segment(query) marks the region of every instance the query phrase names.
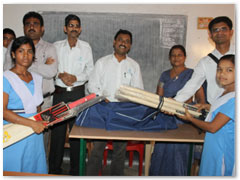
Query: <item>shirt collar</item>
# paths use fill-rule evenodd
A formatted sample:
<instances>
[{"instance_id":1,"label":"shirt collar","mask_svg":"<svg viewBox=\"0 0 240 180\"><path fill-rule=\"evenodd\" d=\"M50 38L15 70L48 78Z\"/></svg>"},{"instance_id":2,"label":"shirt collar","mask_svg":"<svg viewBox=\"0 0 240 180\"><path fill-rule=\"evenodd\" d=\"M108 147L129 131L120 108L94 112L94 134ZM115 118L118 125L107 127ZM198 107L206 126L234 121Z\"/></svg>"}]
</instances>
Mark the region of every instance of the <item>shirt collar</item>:
<instances>
[{"instance_id":1,"label":"shirt collar","mask_svg":"<svg viewBox=\"0 0 240 180\"><path fill-rule=\"evenodd\" d=\"M114 51L112 55L114 60L119 63L119 62L114 54ZM122 62L128 59L128 55L126 53L126 58L121 61Z\"/></svg>"},{"instance_id":2,"label":"shirt collar","mask_svg":"<svg viewBox=\"0 0 240 180\"><path fill-rule=\"evenodd\" d=\"M36 45L35 46L36 48L44 43L43 42L42 38L41 37L40 39Z\"/></svg>"},{"instance_id":3,"label":"shirt collar","mask_svg":"<svg viewBox=\"0 0 240 180\"><path fill-rule=\"evenodd\" d=\"M68 39L65 39L64 45L65 47L69 47L70 48L68 41ZM79 47L80 43L79 44L79 39L78 39L75 47Z\"/></svg>"}]
</instances>

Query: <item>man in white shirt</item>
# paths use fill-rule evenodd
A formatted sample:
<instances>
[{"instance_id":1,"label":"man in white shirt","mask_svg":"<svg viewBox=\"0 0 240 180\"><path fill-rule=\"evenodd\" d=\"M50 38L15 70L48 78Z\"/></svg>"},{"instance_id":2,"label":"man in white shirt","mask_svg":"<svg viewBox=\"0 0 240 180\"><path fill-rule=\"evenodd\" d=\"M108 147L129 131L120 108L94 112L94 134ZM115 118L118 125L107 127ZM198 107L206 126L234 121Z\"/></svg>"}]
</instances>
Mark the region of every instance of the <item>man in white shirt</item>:
<instances>
[{"instance_id":1,"label":"man in white shirt","mask_svg":"<svg viewBox=\"0 0 240 180\"><path fill-rule=\"evenodd\" d=\"M55 82L55 92L53 100L53 105L63 101L64 103L72 102L85 96L85 84L88 80L90 74L94 68L92 50L90 46L87 42L78 39L81 32L81 22L79 17L70 13L65 19L64 33L67 34L67 39L55 42L54 44L56 48L58 57L58 71ZM75 118L72 119L58 124L52 127L51 138L51 142L49 160L49 173L54 174L61 174L61 165L64 153L64 147L66 134L67 124L69 124L70 131L75 122ZM70 165L71 163L70 171L70 175L79 175L79 151L80 145L79 140L70 139Z\"/></svg>"},{"instance_id":2,"label":"man in white shirt","mask_svg":"<svg viewBox=\"0 0 240 180\"><path fill-rule=\"evenodd\" d=\"M180 91L179 91L174 99L181 102L185 102L190 97L194 95L197 90L198 90L205 80L207 81L207 100L211 105L217 97L222 94L223 90L217 83L215 78L216 74L217 64L210 56L206 56L202 58L194 69L194 72L191 78ZM211 53L218 59L225 55L230 54L235 54L235 49L233 45L231 45L231 39L233 34L232 25L232 21L228 17L224 16L220 16L215 18L210 22L208 27L209 29L209 34L210 38L214 41L216 48Z\"/></svg>"},{"instance_id":3,"label":"man in white shirt","mask_svg":"<svg viewBox=\"0 0 240 180\"><path fill-rule=\"evenodd\" d=\"M101 58L96 62L94 70L89 78L88 89L89 93L95 93L99 95L105 95L108 102L119 102L115 97L115 93L122 84L128 85L139 88L143 89L143 84L141 72L139 64L134 60L127 56L132 44L132 35L130 31L120 29L115 36L113 44L114 49L114 53ZM102 164L103 154L107 141L99 141L95 140L97 141L93 141L93 149L87 164L87 175L97 176ZM113 141L113 153L111 165L111 175L124 175L124 164L127 141Z\"/></svg>"}]
</instances>

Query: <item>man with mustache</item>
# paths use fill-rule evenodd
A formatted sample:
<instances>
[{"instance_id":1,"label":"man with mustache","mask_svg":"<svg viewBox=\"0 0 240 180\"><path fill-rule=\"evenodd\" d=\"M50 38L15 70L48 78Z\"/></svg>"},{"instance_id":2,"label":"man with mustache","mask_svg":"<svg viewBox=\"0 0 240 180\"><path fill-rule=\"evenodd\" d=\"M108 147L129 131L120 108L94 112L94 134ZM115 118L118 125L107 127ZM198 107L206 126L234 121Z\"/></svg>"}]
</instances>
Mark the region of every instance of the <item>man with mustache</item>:
<instances>
[{"instance_id":1,"label":"man with mustache","mask_svg":"<svg viewBox=\"0 0 240 180\"><path fill-rule=\"evenodd\" d=\"M139 64L134 60L126 55L130 50L132 43L132 35L130 31L120 29L116 34L113 41L114 53L101 58L96 62L95 67L89 79L88 88L89 93L95 93L98 95L106 95L106 102L118 102L118 100L115 96L115 92L119 89L120 85L124 84L138 88L143 89L143 84L141 72ZM94 140L93 143L93 149L87 164L87 175L93 176L97 176L102 165L103 154L107 141L101 140ZM111 175L116 176L120 176L124 175L124 168L125 156L127 141L113 141L113 152L111 166Z\"/></svg>"},{"instance_id":2,"label":"man with mustache","mask_svg":"<svg viewBox=\"0 0 240 180\"><path fill-rule=\"evenodd\" d=\"M43 18L38 12L30 11L24 15L23 20L23 28L25 36L29 37L33 42L35 46L35 59L30 68L29 67L29 71L35 72L39 74L43 77L43 103L41 106L41 110L47 109L52 106L53 92L55 91L54 82L54 78L57 73L57 59L58 61L56 50L53 44L45 41L41 38L43 35L45 29L44 26L44 22ZM10 54L12 44L10 44L6 55L6 59L4 65L4 70L10 69L13 65ZM44 133L44 142L46 154L48 159L48 144L49 132L47 129Z\"/></svg>"},{"instance_id":3,"label":"man with mustache","mask_svg":"<svg viewBox=\"0 0 240 180\"><path fill-rule=\"evenodd\" d=\"M53 100L53 105L63 101L64 103L72 102L85 96L85 84L88 80L90 74L94 68L92 50L89 43L78 39L81 32L81 22L79 17L73 14L69 14L65 19L64 31L67 36L65 40L58 41L54 43L57 51L58 59L58 71L55 82L55 87L56 89ZM70 120L57 124L51 128L51 142L49 160L49 173L54 174L62 174L61 166L64 153L64 148L67 126L68 123L70 131L75 122L75 118L70 119ZM79 151L80 145L79 140L75 139L69 139L70 145L70 175L78 175L79 167Z\"/></svg>"}]
</instances>

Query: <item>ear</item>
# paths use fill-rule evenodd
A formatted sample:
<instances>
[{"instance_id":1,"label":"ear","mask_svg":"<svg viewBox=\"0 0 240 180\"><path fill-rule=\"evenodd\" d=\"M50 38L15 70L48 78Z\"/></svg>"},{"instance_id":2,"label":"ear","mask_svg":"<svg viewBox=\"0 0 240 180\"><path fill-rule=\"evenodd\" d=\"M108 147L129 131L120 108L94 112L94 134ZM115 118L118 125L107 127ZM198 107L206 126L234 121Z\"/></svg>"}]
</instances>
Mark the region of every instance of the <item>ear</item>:
<instances>
[{"instance_id":1,"label":"ear","mask_svg":"<svg viewBox=\"0 0 240 180\"><path fill-rule=\"evenodd\" d=\"M45 30L44 26L42 26L41 29L42 32L46 31Z\"/></svg>"},{"instance_id":2,"label":"ear","mask_svg":"<svg viewBox=\"0 0 240 180\"><path fill-rule=\"evenodd\" d=\"M208 35L211 40L212 38L212 34L208 29Z\"/></svg>"},{"instance_id":3,"label":"ear","mask_svg":"<svg viewBox=\"0 0 240 180\"><path fill-rule=\"evenodd\" d=\"M83 32L82 31L82 28L80 26L79 33Z\"/></svg>"},{"instance_id":4,"label":"ear","mask_svg":"<svg viewBox=\"0 0 240 180\"><path fill-rule=\"evenodd\" d=\"M230 32L232 38L234 32L233 28Z\"/></svg>"},{"instance_id":5,"label":"ear","mask_svg":"<svg viewBox=\"0 0 240 180\"><path fill-rule=\"evenodd\" d=\"M64 28L64 33L67 33L67 29L65 25Z\"/></svg>"}]
</instances>

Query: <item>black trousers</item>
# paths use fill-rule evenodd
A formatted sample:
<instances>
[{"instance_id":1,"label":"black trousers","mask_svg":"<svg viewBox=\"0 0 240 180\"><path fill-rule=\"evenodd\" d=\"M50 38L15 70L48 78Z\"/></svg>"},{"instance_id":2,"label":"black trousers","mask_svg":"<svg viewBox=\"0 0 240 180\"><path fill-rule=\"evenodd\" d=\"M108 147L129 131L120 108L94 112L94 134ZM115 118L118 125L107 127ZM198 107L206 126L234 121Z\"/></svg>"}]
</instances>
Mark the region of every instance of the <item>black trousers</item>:
<instances>
[{"instance_id":1,"label":"black trousers","mask_svg":"<svg viewBox=\"0 0 240 180\"><path fill-rule=\"evenodd\" d=\"M66 135L67 124L69 123L69 129L71 130L75 122L75 117L57 124L52 127L51 128L51 141L50 145L49 162L49 174L61 174L62 172L61 166L62 164L64 152L64 147ZM78 139L71 139L73 138L69 139L70 147L70 170L69 174L72 175L79 175L79 161L80 143ZM63 101L64 103L72 102L85 96L84 92L84 88L81 90L77 90L69 92L67 92L55 93L53 97L53 105L57 104Z\"/></svg>"}]
</instances>

